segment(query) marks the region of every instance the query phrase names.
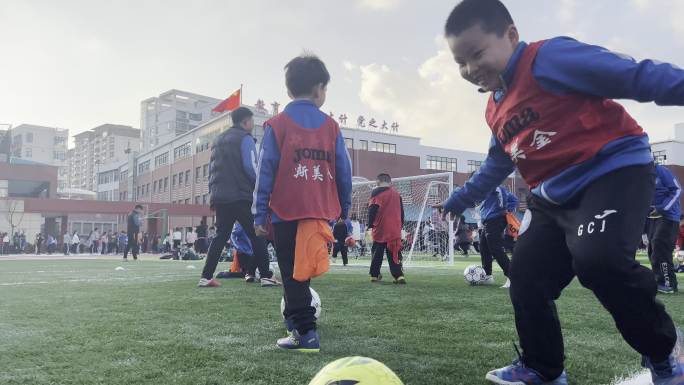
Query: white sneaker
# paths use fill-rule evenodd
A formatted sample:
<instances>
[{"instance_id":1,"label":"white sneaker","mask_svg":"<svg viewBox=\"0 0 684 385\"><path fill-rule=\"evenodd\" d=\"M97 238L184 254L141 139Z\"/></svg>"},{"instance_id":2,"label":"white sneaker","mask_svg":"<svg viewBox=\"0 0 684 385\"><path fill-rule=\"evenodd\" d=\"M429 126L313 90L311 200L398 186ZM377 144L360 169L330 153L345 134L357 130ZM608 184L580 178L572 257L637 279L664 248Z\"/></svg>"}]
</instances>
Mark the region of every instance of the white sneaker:
<instances>
[{"instance_id":1,"label":"white sneaker","mask_svg":"<svg viewBox=\"0 0 684 385\"><path fill-rule=\"evenodd\" d=\"M486 286L490 286L495 284L495 281L493 275L487 275L484 280L480 282L480 285Z\"/></svg>"},{"instance_id":2,"label":"white sneaker","mask_svg":"<svg viewBox=\"0 0 684 385\"><path fill-rule=\"evenodd\" d=\"M510 279L507 278L506 282L505 283L501 288L508 289L510 288Z\"/></svg>"},{"instance_id":3,"label":"white sneaker","mask_svg":"<svg viewBox=\"0 0 684 385\"><path fill-rule=\"evenodd\" d=\"M213 287L220 287L221 285L217 280L213 279L211 279L201 278L198 284L198 287L208 288Z\"/></svg>"},{"instance_id":4,"label":"white sneaker","mask_svg":"<svg viewBox=\"0 0 684 385\"><path fill-rule=\"evenodd\" d=\"M270 278L262 278L260 279L261 287L268 287L275 286L279 286L282 284L274 277Z\"/></svg>"}]
</instances>

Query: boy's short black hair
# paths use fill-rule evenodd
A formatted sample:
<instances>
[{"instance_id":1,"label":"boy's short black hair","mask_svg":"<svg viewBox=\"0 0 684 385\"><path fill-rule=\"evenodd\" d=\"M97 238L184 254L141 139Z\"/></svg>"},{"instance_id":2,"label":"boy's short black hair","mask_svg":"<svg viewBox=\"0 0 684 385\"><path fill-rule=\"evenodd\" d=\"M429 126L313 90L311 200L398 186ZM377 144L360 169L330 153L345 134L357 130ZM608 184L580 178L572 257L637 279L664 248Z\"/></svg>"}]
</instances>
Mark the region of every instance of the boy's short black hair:
<instances>
[{"instance_id":1,"label":"boy's short black hair","mask_svg":"<svg viewBox=\"0 0 684 385\"><path fill-rule=\"evenodd\" d=\"M253 116L254 115L251 110L246 107L239 107L231 112L231 119L234 126L238 126L243 121Z\"/></svg>"},{"instance_id":2,"label":"boy's short black hair","mask_svg":"<svg viewBox=\"0 0 684 385\"><path fill-rule=\"evenodd\" d=\"M446 21L445 30L445 36L456 36L479 22L486 33L496 33L500 38L504 34L507 28L514 22L509 12L503 3L499 0L462 0L453 10Z\"/></svg>"},{"instance_id":3,"label":"boy's short black hair","mask_svg":"<svg viewBox=\"0 0 684 385\"><path fill-rule=\"evenodd\" d=\"M139 205L139 204L135 206L135 209L143 209L142 205Z\"/></svg>"},{"instance_id":4,"label":"boy's short black hair","mask_svg":"<svg viewBox=\"0 0 684 385\"><path fill-rule=\"evenodd\" d=\"M305 53L293 59L286 64L284 68L285 70L286 86L293 98L310 95L314 86L320 84L327 85L330 80L330 75L323 61L314 55Z\"/></svg>"},{"instance_id":5,"label":"boy's short black hair","mask_svg":"<svg viewBox=\"0 0 684 385\"><path fill-rule=\"evenodd\" d=\"M379 173L377 177L377 181L385 183L391 183L391 177L389 174L385 173Z\"/></svg>"}]
</instances>

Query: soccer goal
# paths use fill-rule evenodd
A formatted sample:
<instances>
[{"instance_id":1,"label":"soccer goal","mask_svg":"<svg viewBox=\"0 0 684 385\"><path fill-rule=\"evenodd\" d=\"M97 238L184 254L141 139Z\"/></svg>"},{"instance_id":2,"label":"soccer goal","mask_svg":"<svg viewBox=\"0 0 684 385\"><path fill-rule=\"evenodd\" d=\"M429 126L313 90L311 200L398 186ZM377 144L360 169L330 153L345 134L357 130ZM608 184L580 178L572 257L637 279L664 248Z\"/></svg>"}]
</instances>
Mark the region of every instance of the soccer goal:
<instances>
[{"instance_id":1,"label":"soccer goal","mask_svg":"<svg viewBox=\"0 0 684 385\"><path fill-rule=\"evenodd\" d=\"M437 211L431 207L441 202L448 198L453 189L453 174L448 172L398 178L393 178L392 183L402 197L404 208L405 220L402 233L403 237L403 246L404 264L408 266L438 262L444 262L453 263L454 241L453 222L441 220ZM368 214L368 203L372 191L376 186L375 181L359 181L353 183L351 217L359 220L364 230L367 226ZM365 236L363 245L358 245L351 251L352 258L370 260L370 247L369 236Z\"/></svg>"}]
</instances>

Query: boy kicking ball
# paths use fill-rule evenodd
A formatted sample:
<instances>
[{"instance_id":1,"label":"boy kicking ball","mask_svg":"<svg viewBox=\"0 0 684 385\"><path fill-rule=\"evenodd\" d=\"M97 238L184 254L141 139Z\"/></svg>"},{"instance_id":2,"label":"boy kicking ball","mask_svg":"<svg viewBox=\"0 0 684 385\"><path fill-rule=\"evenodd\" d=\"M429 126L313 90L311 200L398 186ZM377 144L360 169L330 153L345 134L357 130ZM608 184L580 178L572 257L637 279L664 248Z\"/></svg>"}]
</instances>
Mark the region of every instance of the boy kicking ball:
<instances>
[{"instance_id":1,"label":"boy kicking ball","mask_svg":"<svg viewBox=\"0 0 684 385\"><path fill-rule=\"evenodd\" d=\"M490 95L485 117L493 133L488 155L479 171L447 200L438 206L444 213L459 215L467 208L482 200L517 168L532 190L529 208L525 215L510 267L510 292L522 354L511 365L489 372L485 378L496 384L538 385L563 385L568 383L564 365L563 338L554 302L576 275L583 286L591 290L612 316L619 331L628 344L641 354L655 385L684 385L684 360L681 337L662 304L656 301L656 281L653 273L634 259L654 191L655 172L648 137L637 123L614 99L620 98L655 102L660 105L684 105L684 71L672 65L648 60L642 62L564 37L530 43L521 42L511 15L500 0L462 0L448 17L445 29L447 41L463 77Z\"/></svg>"}]
</instances>

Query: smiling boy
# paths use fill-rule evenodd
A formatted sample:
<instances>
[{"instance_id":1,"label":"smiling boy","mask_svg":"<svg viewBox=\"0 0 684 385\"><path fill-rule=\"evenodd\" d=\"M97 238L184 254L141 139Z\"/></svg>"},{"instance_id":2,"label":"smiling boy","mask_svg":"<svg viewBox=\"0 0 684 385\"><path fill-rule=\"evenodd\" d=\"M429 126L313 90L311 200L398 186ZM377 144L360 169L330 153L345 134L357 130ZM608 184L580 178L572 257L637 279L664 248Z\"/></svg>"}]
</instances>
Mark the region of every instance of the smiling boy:
<instances>
[{"instance_id":1,"label":"smiling boy","mask_svg":"<svg viewBox=\"0 0 684 385\"><path fill-rule=\"evenodd\" d=\"M445 213L460 215L466 208L472 207L517 169L533 191L510 266L511 296L522 354L513 364L488 373L486 378L494 383L512 385L567 384L562 333L554 302L576 275L583 286L591 290L612 316L618 329L627 343L643 356L642 364L650 370L655 385L684 384L684 358L681 354L681 336L663 305L655 300L656 284L653 272L635 261L635 254L654 191L654 166L647 135L621 105L612 100L621 98L667 105L684 105L684 71L672 65L648 60L637 62L631 58L565 37L530 43L522 42L510 13L500 0L464 0L457 5L446 22L446 38L463 77L490 95L485 117L492 134L488 155L479 171L460 189L438 207Z\"/></svg>"}]
</instances>

